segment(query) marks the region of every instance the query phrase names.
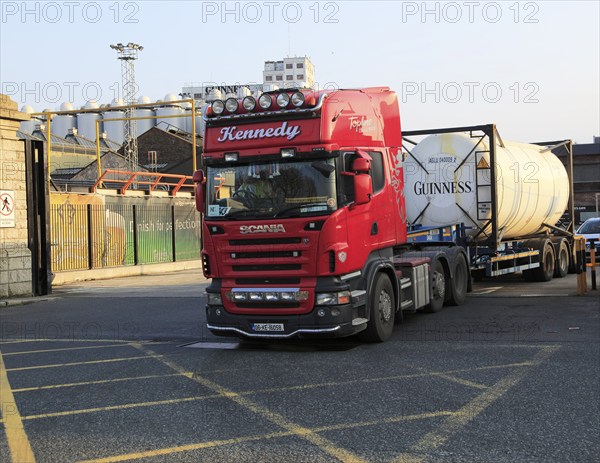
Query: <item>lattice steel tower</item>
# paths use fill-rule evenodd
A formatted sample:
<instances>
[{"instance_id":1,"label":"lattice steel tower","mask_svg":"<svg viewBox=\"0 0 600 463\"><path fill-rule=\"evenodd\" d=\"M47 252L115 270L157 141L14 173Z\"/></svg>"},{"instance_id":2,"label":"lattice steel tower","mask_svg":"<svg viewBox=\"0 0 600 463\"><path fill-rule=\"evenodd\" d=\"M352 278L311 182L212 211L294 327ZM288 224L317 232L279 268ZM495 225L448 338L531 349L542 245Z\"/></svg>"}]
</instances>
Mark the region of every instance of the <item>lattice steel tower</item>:
<instances>
[{"instance_id":1,"label":"lattice steel tower","mask_svg":"<svg viewBox=\"0 0 600 463\"><path fill-rule=\"evenodd\" d=\"M134 62L138 57L138 51L143 51L143 46L130 42L126 46L121 43L109 46L117 51L119 55L118 59L121 60L122 86L123 99L126 106L124 126L125 137L124 146L124 153L129 165L130 171L138 171L138 165L137 125L135 118L135 110L131 105L136 104L137 86L135 76Z\"/></svg>"}]
</instances>

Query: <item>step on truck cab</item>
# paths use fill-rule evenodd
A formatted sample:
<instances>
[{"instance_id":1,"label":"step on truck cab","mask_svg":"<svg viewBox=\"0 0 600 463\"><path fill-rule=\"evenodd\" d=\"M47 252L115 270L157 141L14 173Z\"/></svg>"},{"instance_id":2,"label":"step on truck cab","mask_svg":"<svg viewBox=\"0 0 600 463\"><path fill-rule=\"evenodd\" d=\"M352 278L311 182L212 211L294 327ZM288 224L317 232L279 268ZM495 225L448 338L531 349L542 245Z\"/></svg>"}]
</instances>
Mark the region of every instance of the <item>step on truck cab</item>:
<instances>
[{"instance_id":1,"label":"step on truck cab","mask_svg":"<svg viewBox=\"0 0 600 463\"><path fill-rule=\"evenodd\" d=\"M465 252L455 241L428 242L426 246L408 242L404 198L399 107L396 94L387 87L329 91L289 89L263 93L259 98L217 100L206 110L203 168L195 173L197 209L202 213L202 259L204 275L212 280L207 289L207 328L215 334L259 338L289 338L299 336L348 336L358 333L366 341L383 341L391 335L394 324L402 320L402 310L439 310L444 303L462 304L470 281Z\"/></svg>"}]
</instances>

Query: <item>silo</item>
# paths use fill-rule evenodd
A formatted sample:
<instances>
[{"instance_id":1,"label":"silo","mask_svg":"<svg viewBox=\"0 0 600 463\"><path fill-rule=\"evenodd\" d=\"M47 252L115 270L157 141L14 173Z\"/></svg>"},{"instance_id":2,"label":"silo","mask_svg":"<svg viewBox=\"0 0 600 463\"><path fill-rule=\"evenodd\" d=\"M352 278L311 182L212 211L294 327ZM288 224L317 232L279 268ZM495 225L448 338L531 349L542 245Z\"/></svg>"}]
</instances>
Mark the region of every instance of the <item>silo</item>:
<instances>
[{"instance_id":1,"label":"silo","mask_svg":"<svg viewBox=\"0 0 600 463\"><path fill-rule=\"evenodd\" d=\"M139 136L154 127L156 120L154 119L143 119L141 120L136 120L136 136ZM155 110L151 107L142 107L134 110L135 117L150 117L155 115ZM151 103L150 97L143 96L138 99L138 103L141 104Z\"/></svg>"},{"instance_id":2,"label":"silo","mask_svg":"<svg viewBox=\"0 0 600 463\"><path fill-rule=\"evenodd\" d=\"M107 135L107 138L119 144L123 143L125 139L125 121L123 120L111 121L111 119L123 119L125 116L125 110L111 110L110 107L115 107L124 106L124 103L122 99L114 99L111 103L108 111L104 112L103 116L104 126L104 131Z\"/></svg>"},{"instance_id":3,"label":"silo","mask_svg":"<svg viewBox=\"0 0 600 463\"><path fill-rule=\"evenodd\" d=\"M246 96L250 96L253 94L247 86L243 86L238 89L237 96L238 99L242 99L246 97Z\"/></svg>"},{"instance_id":4,"label":"silo","mask_svg":"<svg viewBox=\"0 0 600 463\"><path fill-rule=\"evenodd\" d=\"M207 98L207 102L211 102L215 100L222 99L223 95L221 91L219 89L215 88L213 88L209 93Z\"/></svg>"},{"instance_id":5,"label":"silo","mask_svg":"<svg viewBox=\"0 0 600 463\"><path fill-rule=\"evenodd\" d=\"M181 106L184 112L184 129L187 133L191 133L192 131L192 122L191 115L192 115L191 111L192 107L191 103L186 102L181 104Z\"/></svg>"},{"instance_id":6,"label":"silo","mask_svg":"<svg viewBox=\"0 0 600 463\"><path fill-rule=\"evenodd\" d=\"M176 94L170 93L165 96L164 100L161 104L161 106L156 109L156 116L158 116L157 123L158 127L164 130L171 130L174 128L184 131L185 129L185 119L183 116L184 110L181 108L180 103L173 103L177 98ZM182 117L159 118L162 116L179 116L178 115Z\"/></svg>"},{"instance_id":7,"label":"silo","mask_svg":"<svg viewBox=\"0 0 600 463\"><path fill-rule=\"evenodd\" d=\"M76 115L72 114L67 114L63 115L56 115L52 120L51 130L53 134L64 138L68 134L70 130L77 127L77 122ZM73 104L69 102L63 102L60 107L60 111L72 111L74 108Z\"/></svg>"},{"instance_id":8,"label":"silo","mask_svg":"<svg viewBox=\"0 0 600 463\"><path fill-rule=\"evenodd\" d=\"M205 122L203 119L203 115L207 113L206 112L210 106L209 104L204 104L201 108L200 112L195 116L196 120L196 129L197 135L200 135L203 139L204 137L205 126Z\"/></svg>"},{"instance_id":9,"label":"silo","mask_svg":"<svg viewBox=\"0 0 600 463\"><path fill-rule=\"evenodd\" d=\"M39 125L41 123L40 119L33 117L27 121L22 121L20 124L20 131L28 134L32 134L38 124ZM33 108L29 105L25 105L21 108L21 112L28 114L31 114L35 112Z\"/></svg>"},{"instance_id":10,"label":"silo","mask_svg":"<svg viewBox=\"0 0 600 463\"><path fill-rule=\"evenodd\" d=\"M91 140L96 140L96 121L101 119L101 115L96 112L91 112L87 113L80 113L76 115L78 134ZM87 110L94 109L99 109L98 103L94 100L90 100L81 108ZM99 128L99 132L102 133L103 129L103 125L100 121Z\"/></svg>"}]
</instances>

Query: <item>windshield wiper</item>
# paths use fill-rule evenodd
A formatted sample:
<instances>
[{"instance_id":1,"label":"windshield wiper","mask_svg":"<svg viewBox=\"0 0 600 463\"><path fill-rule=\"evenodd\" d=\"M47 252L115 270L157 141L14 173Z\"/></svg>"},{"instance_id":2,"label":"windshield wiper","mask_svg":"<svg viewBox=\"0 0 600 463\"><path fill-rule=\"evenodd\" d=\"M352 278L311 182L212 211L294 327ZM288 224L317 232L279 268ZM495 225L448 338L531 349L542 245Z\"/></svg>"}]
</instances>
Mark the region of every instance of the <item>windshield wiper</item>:
<instances>
[{"instance_id":1,"label":"windshield wiper","mask_svg":"<svg viewBox=\"0 0 600 463\"><path fill-rule=\"evenodd\" d=\"M310 203L295 205L277 212L272 216L275 217L280 217L285 214L289 212L305 208L307 208L319 206L325 206L326 210L314 211L315 212L326 212L327 210L327 204L322 202L317 202L313 203ZM301 212L303 211L298 211Z\"/></svg>"}]
</instances>

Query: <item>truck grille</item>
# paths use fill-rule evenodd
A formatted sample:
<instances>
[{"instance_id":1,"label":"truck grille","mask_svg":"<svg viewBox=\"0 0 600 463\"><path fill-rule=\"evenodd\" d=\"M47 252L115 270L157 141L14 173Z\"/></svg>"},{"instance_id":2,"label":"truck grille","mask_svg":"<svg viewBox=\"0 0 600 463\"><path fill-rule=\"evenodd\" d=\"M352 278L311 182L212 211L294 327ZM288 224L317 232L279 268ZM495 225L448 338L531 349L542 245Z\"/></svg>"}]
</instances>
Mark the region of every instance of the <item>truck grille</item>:
<instances>
[{"instance_id":1,"label":"truck grille","mask_svg":"<svg viewBox=\"0 0 600 463\"><path fill-rule=\"evenodd\" d=\"M257 271L279 271L300 270L302 265L298 264L273 264L269 265L253 264L248 265L233 265L232 267L233 271L244 272Z\"/></svg>"}]
</instances>

